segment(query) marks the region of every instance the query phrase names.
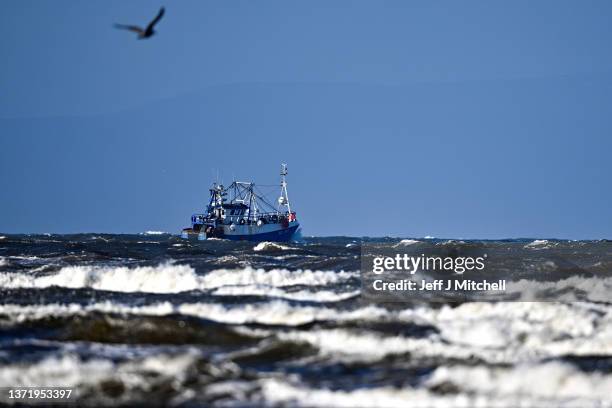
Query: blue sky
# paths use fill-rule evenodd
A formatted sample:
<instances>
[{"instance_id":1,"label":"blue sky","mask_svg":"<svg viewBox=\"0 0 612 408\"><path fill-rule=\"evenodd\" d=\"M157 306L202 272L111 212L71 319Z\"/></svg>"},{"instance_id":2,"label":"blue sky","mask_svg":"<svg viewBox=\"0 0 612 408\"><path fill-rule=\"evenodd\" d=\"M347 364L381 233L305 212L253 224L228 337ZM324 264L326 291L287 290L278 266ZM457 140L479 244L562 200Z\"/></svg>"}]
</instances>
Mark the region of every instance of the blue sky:
<instances>
[{"instance_id":1,"label":"blue sky","mask_svg":"<svg viewBox=\"0 0 612 408\"><path fill-rule=\"evenodd\" d=\"M423 2L404 1L298 2L274 1L184 1L165 4L167 11L152 40L138 41L131 33L112 29L112 23L146 24L163 2L8 1L0 2L0 190L0 232L137 232L154 229L176 232L188 224L191 212L201 209L218 170L225 182L235 177L267 184L277 182L280 161L289 163L289 193L306 235L432 236L474 238L529 237L610 238L612 229L612 159L612 3L605 1Z\"/></svg>"}]
</instances>

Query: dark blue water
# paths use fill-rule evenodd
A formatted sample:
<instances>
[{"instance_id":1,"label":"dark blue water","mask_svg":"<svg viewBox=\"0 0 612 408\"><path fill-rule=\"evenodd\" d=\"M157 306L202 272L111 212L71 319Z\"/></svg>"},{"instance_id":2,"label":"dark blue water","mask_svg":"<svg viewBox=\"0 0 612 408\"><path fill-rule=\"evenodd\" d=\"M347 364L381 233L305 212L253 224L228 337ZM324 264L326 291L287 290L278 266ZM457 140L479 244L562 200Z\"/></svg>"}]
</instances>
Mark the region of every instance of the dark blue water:
<instances>
[{"instance_id":1,"label":"dark blue water","mask_svg":"<svg viewBox=\"0 0 612 408\"><path fill-rule=\"evenodd\" d=\"M186 241L171 235L118 235L96 234L62 235L0 235L0 386L59 386L76 388L79 405L96 406L414 406L593 406L612 405L612 308L610 304L612 261L611 243L602 241L515 240L497 241L455 241L414 238L414 242L391 238L373 239L343 237L307 238L290 244L256 244L220 240ZM360 244L364 242L398 245L478 246L496 255L517 279L533 279L532 290L547 291L554 302L377 303L361 297Z\"/></svg>"}]
</instances>

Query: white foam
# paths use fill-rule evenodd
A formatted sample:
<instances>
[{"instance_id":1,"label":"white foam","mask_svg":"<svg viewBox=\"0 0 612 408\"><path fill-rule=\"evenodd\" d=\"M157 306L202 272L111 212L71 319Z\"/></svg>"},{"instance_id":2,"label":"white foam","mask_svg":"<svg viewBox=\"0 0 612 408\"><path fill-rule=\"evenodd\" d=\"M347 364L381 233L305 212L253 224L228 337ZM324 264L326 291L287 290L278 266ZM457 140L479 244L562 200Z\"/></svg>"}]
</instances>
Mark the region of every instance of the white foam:
<instances>
[{"instance_id":1,"label":"white foam","mask_svg":"<svg viewBox=\"0 0 612 408\"><path fill-rule=\"evenodd\" d=\"M221 269L212 271L204 275L198 275L190 265L180 265L167 263L155 266L144 266L132 268L124 267L107 267L75 266L65 267L58 271L50 274L37 276L31 273L0 273L0 286L11 288L45 288L53 286L72 288L90 288L101 290L124 292L173 293L195 290L203 290L214 289L229 285L265 285L277 287L296 285L318 286L342 282L359 274L355 272L347 272L299 270L293 271L282 269L262 270L249 267L235 270Z\"/></svg>"},{"instance_id":2,"label":"white foam","mask_svg":"<svg viewBox=\"0 0 612 408\"><path fill-rule=\"evenodd\" d=\"M339 293L326 290L315 290L287 291L280 288L272 287L264 285L245 285L243 286L225 286L214 290L213 295L226 296L262 296L273 297L291 300L318 302L337 302L356 297L360 294L360 291L342 292Z\"/></svg>"},{"instance_id":3,"label":"white foam","mask_svg":"<svg viewBox=\"0 0 612 408\"><path fill-rule=\"evenodd\" d=\"M564 304L549 302L517 302L495 303L479 302L477 303L466 303L454 308L446 306L437 310L424 308L402 311L398 317L401 320L412 320L416 322L434 325L440 330L440 340L458 349L453 351L447 350L443 352L467 352L491 362L506 362L529 361L535 357L539 358L556 357L567 355L607 355L612 353L612 308L608 306L580 303ZM434 335L429 338L435 351L439 341Z\"/></svg>"},{"instance_id":4,"label":"white foam","mask_svg":"<svg viewBox=\"0 0 612 408\"><path fill-rule=\"evenodd\" d=\"M96 240L100 240L106 242L110 242L111 240L106 238L102 236L93 236L89 239Z\"/></svg>"},{"instance_id":5,"label":"white foam","mask_svg":"<svg viewBox=\"0 0 612 408\"><path fill-rule=\"evenodd\" d=\"M4 287L17 288L21 287L32 288L45 288L55 286L70 288L90 288L109 291L126 292L175 293L197 289L201 287L200 278L189 265L177 265L168 263L156 266L145 266L133 268L123 267L107 267L73 266L65 267L54 273L40 276L24 273L10 273L0 274L0 285Z\"/></svg>"},{"instance_id":6,"label":"white foam","mask_svg":"<svg viewBox=\"0 0 612 408\"><path fill-rule=\"evenodd\" d=\"M142 234L145 235L161 235L168 234L167 232L161 231L146 231Z\"/></svg>"},{"instance_id":7,"label":"white foam","mask_svg":"<svg viewBox=\"0 0 612 408\"><path fill-rule=\"evenodd\" d=\"M588 300L596 302L610 302L610 294L612 290L612 277L603 278L594 276L594 277L574 276L558 281L539 281L524 279L515 282L511 281L507 281L507 286L506 293L516 295L522 300L526 301L554 299L560 301L573 301L580 300L577 295L579 293L582 298ZM556 265L551 262L542 266L543 271L547 269L552 270L556 269Z\"/></svg>"},{"instance_id":8,"label":"white foam","mask_svg":"<svg viewBox=\"0 0 612 408\"><path fill-rule=\"evenodd\" d=\"M2 240L6 239L6 236L0 236L0 240Z\"/></svg>"},{"instance_id":9,"label":"white foam","mask_svg":"<svg viewBox=\"0 0 612 408\"><path fill-rule=\"evenodd\" d=\"M393 246L394 247L408 246L420 243L420 241L411 239L403 239L398 243Z\"/></svg>"},{"instance_id":10,"label":"white foam","mask_svg":"<svg viewBox=\"0 0 612 408\"><path fill-rule=\"evenodd\" d=\"M109 360L102 359L82 360L78 357L70 354L50 357L33 363L24 363L4 365L0 371L0 386L45 387L62 387L79 388L85 386L95 386L106 380L119 380L128 388L142 387L146 390L151 384L151 374L164 378L174 378L181 381L189 368L197 361L197 354L191 351L176 355L157 355L121 363L115 363Z\"/></svg>"},{"instance_id":11,"label":"white foam","mask_svg":"<svg viewBox=\"0 0 612 408\"><path fill-rule=\"evenodd\" d=\"M442 242L437 243L436 245L441 245L443 246L448 245L465 244L465 241L461 240L450 239Z\"/></svg>"},{"instance_id":12,"label":"white foam","mask_svg":"<svg viewBox=\"0 0 612 408\"><path fill-rule=\"evenodd\" d=\"M284 340L289 340L294 342L307 343L316 347L325 355L340 357L357 357L361 360L375 361L389 354L394 354L403 353L414 348L410 343L410 339L405 337L383 336L369 332L344 329L324 329L316 330L280 333L279 337Z\"/></svg>"},{"instance_id":13,"label":"white foam","mask_svg":"<svg viewBox=\"0 0 612 408\"><path fill-rule=\"evenodd\" d=\"M39 257L35 256L9 256L8 258L12 259L25 260L31 261L34 260L40 259Z\"/></svg>"},{"instance_id":14,"label":"white foam","mask_svg":"<svg viewBox=\"0 0 612 408\"><path fill-rule=\"evenodd\" d=\"M265 303L246 304L235 307L226 307L216 304L193 303L180 305L178 309L181 314L203 317L220 322L236 324L257 323L262 324L295 326L324 320L345 321L367 319L376 319L386 312L376 307L368 307L350 311L339 311L332 308L311 306L295 306L284 301L278 300Z\"/></svg>"},{"instance_id":15,"label":"white foam","mask_svg":"<svg viewBox=\"0 0 612 408\"><path fill-rule=\"evenodd\" d=\"M424 307L394 311L376 306L366 306L351 310L341 310L327 306L293 304L281 299L267 302L227 305L216 303L193 303L175 304L163 302L140 306L130 306L107 301L88 305L71 304L21 305L0 305L0 313L10 321L19 322L57 316L83 315L93 312L155 316L178 314L203 318L230 324L243 324L252 323L294 326L320 321L409 322L437 327L439 331L425 337L391 336L375 331L355 328L324 329L277 333L279 338L313 345L329 358L352 361L375 361L385 356L407 352L419 357L470 359L476 358L495 364L513 364L569 355L612 355L612 307L587 303L564 304L527 302L507 303L466 303L452 308L447 306L437 309Z\"/></svg>"},{"instance_id":16,"label":"white foam","mask_svg":"<svg viewBox=\"0 0 612 408\"><path fill-rule=\"evenodd\" d=\"M0 257L0 267L2 267L8 265L8 263L9 263L7 259L3 257Z\"/></svg>"},{"instance_id":17,"label":"white foam","mask_svg":"<svg viewBox=\"0 0 612 408\"><path fill-rule=\"evenodd\" d=\"M261 391L261 398L269 404L274 405L325 407L383 407L387 408L412 406L419 407L509 407L513 406L530 407L612 407L612 399L609 392L611 377L597 374L584 374L573 368L559 364L547 364L539 366L521 366L510 369L499 369L487 367L459 368L438 368L427 383L417 387L405 386L398 388L389 386L381 387L368 387L346 390L341 389L311 388L299 382L298 377L290 377L286 379L270 378L259 380ZM442 394L430 391L429 387L433 387L450 382L458 387L458 393Z\"/></svg>"},{"instance_id":18,"label":"white foam","mask_svg":"<svg viewBox=\"0 0 612 408\"><path fill-rule=\"evenodd\" d=\"M300 270L292 271L284 269L274 269L270 270L256 269L248 267L238 270L219 269L206 274L203 278L206 288L216 288L224 286L249 285L265 285L279 287L296 285L323 286L346 281L351 278L360 276L358 272L337 271L324 271Z\"/></svg>"},{"instance_id":19,"label":"white foam","mask_svg":"<svg viewBox=\"0 0 612 408\"><path fill-rule=\"evenodd\" d=\"M439 404L433 405L434 400L426 390L415 390L408 387L400 389L392 387L367 388L348 391L343 390L315 389L298 384L294 384L280 379L269 378L259 381L262 397L268 404L276 406L292 406L329 407L380 408L405 407L410 406L423 407L440 406ZM451 402L453 398L445 397L440 398Z\"/></svg>"},{"instance_id":20,"label":"white foam","mask_svg":"<svg viewBox=\"0 0 612 408\"><path fill-rule=\"evenodd\" d=\"M426 337L415 338L406 336L387 336L377 332L357 329L324 329L305 332L288 332L280 335L290 340L311 344L329 357L352 361L368 361L377 360L387 355L407 352L420 357L440 357L464 359L478 358L491 363L511 363L571 355L612 355L612 308L608 306L598 306L591 304L568 304L527 302L521 303L480 303L463 303L453 308L447 306L437 309L423 307L396 312L386 311L381 318L401 322L410 322L437 327L440 333L433 333Z\"/></svg>"},{"instance_id":21,"label":"white foam","mask_svg":"<svg viewBox=\"0 0 612 408\"><path fill-rule=\"evenodd\" d=\"M487 395L527 395L553 401L560 401L575 398L591 399L592 403L605 401L612 405L612 376L598 373L584 373L573 366L565 363L555 362L550 362L542 364L521 364L508 368L493 367L484 365L469 367L460 366L442 367L437 368L428 380L427 385L432 386L449 383L457 385L460 389Z\"/></svg>"},{"instance_id":22,"label":"white foam","mask_svg":"<svg viewBox=\"0 0 612 408\"><path fill-rule=\"evenodd\" d=\"M382 318L387 313L384 309L372 306L351 310L340 311L335 309L326 307L293 305L284 300L275 300L264 303L252 303L229 306L217 303L187 303L175 305L169 302L163 302L140 306L131 306L107 301L87 305L71 304L22 305L10 304L0 305L0 314L8 317L11 321L18 322L47 318L51 316L57 317L79 315L79 316L94 312L137 315L146 316L164 316L174 314L179 314L212 320L223 323L234 324L241 324L252 323L295 326L317 321L330 320L340 321L363 320L374 320Z\"/></svg>"},{"instance_id":23,"label":"white foam","mask_svg":"<svg viewBox=\"0 0 612 408\"><path fill-rule=\"evenodd\" d=\"M80 361L77 357L70 356L58 357L50 357L33 364L19 364L5 365L0 372L0 385L5 386L19 385L25 387L45 386L46 387L75 387L86 381L97 382L110 375L114 367L111 361L97 360L92 360L85 362Z\"/></svg>"},{"instance_id":24,"label":"white foam","mask_svg":"<svg viewBox=\"0 0 612 408\"><path fill-rule=\"evenodd\" d=\"M525 245L524 248L535 248L548 246L549 242L548 240L541 240L537 239Z\"/></svg>"},{"instance_id":25,"label":"white foam","mask_svg":"<svg viewBox=\"0 0 612 408\"><path fill-rule=\"evenodd\" d=\"M286 246L273 242L269 242L265 241L257 244L253 249L255 251L269 251L286 250L293 249L290 247Z\"/></svg>"},{"instance_id":26,"label":"white foam","mask_svg":"<svg viewBox=\"0 0 612 408\"><path fill-rule=\"evenodd\" d=\"M131 314L147 316L161 316L174 314L177 308L168 302L157 303L144 306L131 306L107 301L87 305L83 305L75 303L67 304L60 304L56 303L39 305L28 305L6 304L0 305L0 315L7 316L10 320L18 323L31 320L37 320L52 317L82 316L94 312L124 314Z\"/></svg>"},{"instance_id":27,"label":"white foam","mask_svg":"<svg viewBox=\"0 0 612 408\"><path fill-rule=\"evenodd\" d=\"M278 337L285 340L309 344L319 349L321 354L336 360L353 362L357 361L370 363L381 359L387 356L408 353L421 357L470 359L476 356L493 363L499 363L513 361L513 355L509 352L498 350L479 349L475 347L458 344L449 344L440 336L435 334L424 338L417 338L405 336L389 336L373 331L350 329L321 329L316 330L279 333Z\"/></svg>"}]
</instances>

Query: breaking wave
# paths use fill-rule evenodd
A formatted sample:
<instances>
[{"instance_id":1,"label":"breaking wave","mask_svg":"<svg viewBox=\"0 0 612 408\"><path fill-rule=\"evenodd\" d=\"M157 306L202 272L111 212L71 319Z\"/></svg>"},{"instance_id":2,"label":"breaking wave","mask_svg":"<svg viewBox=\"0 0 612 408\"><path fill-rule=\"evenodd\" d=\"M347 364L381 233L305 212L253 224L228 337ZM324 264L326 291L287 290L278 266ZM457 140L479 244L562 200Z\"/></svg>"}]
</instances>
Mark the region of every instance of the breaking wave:
<instances>
[{"instance_id":1,"label":"breaking wave","mask_svg":"<svg viewBox=\"0 0 612 408\"><path fill-rule=\"evenodd\" d=\"M510 396L515 395L527 395L555 401L560 401L579 398L593 403L606 400L611 403L612 376L595 373L590 374L582 372L570 364L558 362L550 362L541 364L520 364L511 368L492 367L488 366L468 367L462 366L438 367L426 383L430 387L442 384L454 384L457 388L470 392L477 392L492 395Z\"/></svg>"},{"instance_id":2,"label":"breaking wave","mask_svg":"<svg viewBox=\"0 0 612 408\"><path fill-rule=\"evenodd\" d=\"M221 296L265 296L273 298L279 298L291 300L315 302L337 302L342 301L356 297L361 293L359 290L347 292L336 292L329 290L313 290L287 291L279 288L262 285L246 285L242 286L224 286L214 290L211 294Z\"/></svg>"},{"instance_id":3,"label":"breaking wave","mask_svg":"<svg viewBox=\"0 0 612 408\"><path fill-rule=\"evenodd\" d=\"M264 241L266 242L261 242L256 245L253 249L255 251L269 251L288 250L293 248L287 246L272 242L270 242Z\"/></svg>"},{"instance_id":4,"label":"breaking wave","mask_svg":"<svg viewBox=\"0 0 612 408\"><path fill-rule=\"evenodd\" d=\"M168 232L160 231L145 231L145 232L141 234L146 235L161 235L168 234Z\"/></svg>"},{"instance_id":5,"label":"breaking wave","mask_svg":"<svg viewBox=\"0 0 612 408\"><path fill-rule=\"evenodd\" d=\"M202 358L198 352L192 349L185 351L170 353L159 353L141 358L118 361L104 357L84 358L69 352L63 352L59 355L51 356L35 361L25 361L4 365L0 371L0 384L4 386L73 388L76 393L74 400L67 404L77 406L171 406L178 405L174 395L167 390L185 391L198 373L210 377L229 371L222 363L213 369L206 366L197 365ZM8 398L8 393L1 393L0 404L14 405L15 401Z\"/></svg>"},{"instance_id":6,"label":"breaking wave","mask_svg":"<svg viewBox=\"0 0 612 408\"><path fill-rule=\"evenodd\" d=\"M386 310L375 306L369 306L352 310L338 310L330 307L295 305L283 300L275 300L263 303L255 303L241 304L230 306L217 303L191 303L175 304L168 302L162 302L141 306L131 306L110 301L94 303L88 305L72 304L20 305L12 304L0 305L0 315L5 316L11 321L16 322L45 319L51 317L63 317L77 315L84 315L94 312L129 315L152 316L164 316L177 314L207 319L221 323L234 324L244 324L253 323L273 325L297 326L317 321L336 320L341 321L364 320L374 320L383 317L387 314Z\"/></svg>"},{"instance_id":7,"label":"breaking wave","mask_svg":"<svg viewBox=\"0 0 612 408\"><path fill-rule=\"evenodd\" d=\"M415 244L420 243L420 241L411 239L403 239L398 243L394 245L394 247L398 247L414 245Z\"/></svg>"},{"instance_id":8,"label":"breaking wave","mask_svg":"<svg viewBox=\"0 0 612 408\"><path fill-rule=\"evenodd\" d=\"M78 394L77 406L345 406L534 407L612 407L611 388L612 353L611 250L610 242L545 240L461 241L392 238L306 237L299 245L225 241L187 241L170 234L153 237L88 233L48 237L21 235L0 242L0 327L0 385L72 386ZM544 296L552 302L463 302L448 304L411 301L404 303L381 303L360 294L362 284L359 269L359 241L418 248L434 243L438 252L483 250L503 266L503 273L486 272L486 279L506 278L508 300L527 300ZM0 406L8 404L0 394Z\"/></svg>"},{"instance_id":9,"label":"breaking wave","mask_svg":"<svg viewBox=\"0 0 612 408\"><path fill-rule=\"evenodd\" d=\"M359 275L355 272L347 272L300 270L292 271L284 269L275 269L267 270L248 267L236 270L226 269L213 270L204 275L198 275L191 266L168 263L156 266L122 267L69 266L51 274L39 275L24 273L0 273L0 286L7 288L46 288L54 286L70 288L90 288L98 290L121 292L176 293L197 290L206 290L219 288L224 286L249 285L266 285L276 287L296 285L318 286L331 284L347 280Z\"/></svg>"},{"instance_id":10,"label":"breaking wave","mask_svg":"<svg viewBox=\"0 0 612 408\"><path fill-rule=\"evenodd\" d=\"M539 300L546 300L551 299L570 302L582 300L587 300L595 302L611 303L612 299L610 295L612 291L612 277L593 277L573 276L565 279L554 281L538 281L527 279L522 279L515 282L508 280L507 293L516 295L518 300L528 301Z\"/></svg>"},{"instance_id":11,"label":"breaking wave","mask_svg":"<svg viewBox=\"0 0 612 408\"><path fill-rule=\"evenodd\" d=\"M317 286L329 285L346 281L350 279L359 277L359 272L353 272L342 271L300 270L292 271L285 269L276 269L266 270L247 267L240 270L233 270L221 269L213 271L202 277L207 289L217 288L225 286L248 285L264 285L280 287L296 285Z\"/></svg>"},{"instance_id":12,"label":"breaking wave","mask_svg":"<svg viewBox=\"0 0 612 408\"><path fill-rule=\"evenodd\" d=\"M498 407L522 406L531 407L594 407L609 406L612 402L609 391L612 386L612 377L594 373L585 373L567 364L558 363L520 365L510 368L504 368L481 366L474 367L456 366L438 368L418 387L404 386L400 388L392 387L370 387L345 390L341 389L314 389L295 380L267 379L260 380L262 396L267 403L278 404L304 405L318 407L398 407L413 406L468 407L475 406ZM446 389L454 392L439 392Z\"/></svg>"},{"instance_id":13,"label":"breaking wave","mask_svg":"<svg viewBox=\"0 0 612 408\"><path fill-rule=\"evenodd\" d=\"M85 266L70 266L53 273L44 275L38 275L23 273L8 273L0 274L0 285L9 288L46 288L54 286L77 289L82 288L90 288L100 290L124 292L175 293L197 289L201 287L200 277L196 275L194 270L188 265L176 265L168 263L156 266L144 266L132 268L103 266L99 267Z\"/></svg>"},{"instance_id":14,"label":"breaking wave","mask_svg":"<svg viewBox=\"0 0 612 408\"><path fill-rule=\"evenodd\" d=\"M554 244L545 239L543 240L537 239L525 245L524 248L529 249L529 248L534 249L544 249L548 248L552 245Z\"/></svg>"},{"instance_id":15,"label":"breaking wave","mask_svg":"<svg viewBox=\"0 0 612 408\"><path fill-rule=\"evenodd\" d=\"M0 371L0 384L18 385L25 387L74 387L86 385L97 385L105 380L112 379L120 380L125 384L131 384L135 387L147 387L147 376L154 374L168 378L181 377L189 366L195 363L197 355L194 351L177 355L159 355L147 357L137 361L117 363L104 359L97 359L85 361L74 355L66 355L50 357L31 363L26 363L6 365Z\"/></svg>"}]
</instances>

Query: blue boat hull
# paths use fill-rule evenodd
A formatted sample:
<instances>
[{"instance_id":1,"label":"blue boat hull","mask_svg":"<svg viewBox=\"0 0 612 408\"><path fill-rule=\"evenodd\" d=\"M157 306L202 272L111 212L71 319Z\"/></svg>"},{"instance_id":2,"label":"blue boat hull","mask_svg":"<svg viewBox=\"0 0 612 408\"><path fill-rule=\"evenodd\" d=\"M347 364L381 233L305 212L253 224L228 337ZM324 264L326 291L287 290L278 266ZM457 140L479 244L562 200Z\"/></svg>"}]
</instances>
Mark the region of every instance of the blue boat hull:
<instances>
[{"instance_id":1,"label":"blue boat hull","mask_svg":"<svg viewBox=\"0 0 612 408\"><path fill-rule=\"evenodd\" d=\"M275 231L258 234L238 235L225 235L218 238L240 241L246 241L261 242L265 241L278 242L286 242L290 241L292 237L295 233L299 227L299 225L295 225L287 228Z\"/></svg>"}]
</instances>

